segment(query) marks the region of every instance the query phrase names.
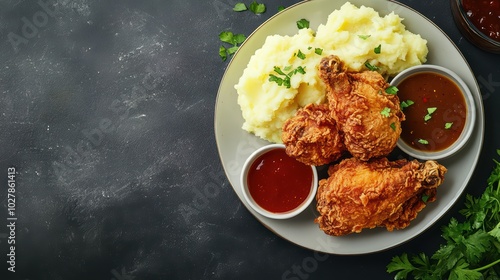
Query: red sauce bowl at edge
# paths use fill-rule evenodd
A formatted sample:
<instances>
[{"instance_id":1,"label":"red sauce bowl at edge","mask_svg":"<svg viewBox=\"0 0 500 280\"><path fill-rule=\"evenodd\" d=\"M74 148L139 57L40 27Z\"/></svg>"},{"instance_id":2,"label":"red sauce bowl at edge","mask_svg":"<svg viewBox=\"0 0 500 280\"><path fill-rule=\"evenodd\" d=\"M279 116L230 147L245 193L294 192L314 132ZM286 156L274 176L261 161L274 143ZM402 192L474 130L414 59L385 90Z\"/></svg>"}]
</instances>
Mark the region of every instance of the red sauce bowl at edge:
<instances>
[{"instance_id":1,"label":"red sauce bowl at edge","mask_svg":"<svg viewBox=\"0 0 500 280\"><path fill-rule=\"evenodd\" d=\"M261 215L269 218L278 219L286 219L294 217L305 210L315 198L318 184L318 177L316 167L312 166L307 166L291 158L284 154L285 146L282 144L272 144L260 148L252 153L246 161L241 172L240 183L244 198L251 208ZM266 181L273 182L282 182L282 184L277 184L276 189L264 191L260 196L255 187L249 184L263 183L265 185L265 176L272 176ZM283 202L288 200L295 195L300 195L302 201L291 202L296 206L290 206L272 205L265 201L266 197L262 197L262 195L268 195L273 199ZM269 173L262 177L249 180L249 176L255 177L256 173L255 169L258 165L261 171ZM296 174L291 174L294 172L300 172L310 180L304 181L297 181ZM301 190L287 190L287 186L298 183L303 185ZM267 167L262 163L275 161L281 156L286 157L274 165L267 163ZM292 169L286 170L287 165L293 165ZM285 181L290 179L290 183ZM266 155L270 157L265 159ZM293 207L288 209L287 207Z\"/></svg>"}]
</instances>

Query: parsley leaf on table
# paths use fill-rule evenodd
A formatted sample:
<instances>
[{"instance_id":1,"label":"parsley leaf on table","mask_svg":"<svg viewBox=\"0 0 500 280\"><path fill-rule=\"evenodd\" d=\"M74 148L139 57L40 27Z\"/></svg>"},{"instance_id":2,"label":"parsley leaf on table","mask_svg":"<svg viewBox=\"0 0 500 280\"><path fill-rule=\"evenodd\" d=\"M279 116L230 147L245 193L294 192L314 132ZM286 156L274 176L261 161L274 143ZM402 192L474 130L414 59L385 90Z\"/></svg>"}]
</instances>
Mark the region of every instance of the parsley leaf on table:
<instances>
[{"instance_id":1,"label":"parsley leaf on table","mask_svg":"<svg viewBox=\"0 0 500 280\"><path fill-rule=\"evenodd\" d=\"M233 9L233 11L239 12L246 11L247 9L246 5L244 3L238 2L240 3L236 3Z\"/></svg>"},{"instance_id":2,"label":"parsley leaf on table","mask_svg":"<svg viewBox=\"0 0 500 280\"><path fill-rule=\"evenodd\" d=\"M243 34L234 34L233 32L229 31L224 31L219 34L219 39L223 42L232 45L231 47L227 48L224 46L220 46L219 49L219 55L224 62L226 60L228 56L233 54L237 51L239 44L243 43L247 37Z\"/></svg>"},{"instance_id":3,"label":"parsley leaf on table","mask_svg":"<svg viewBox=\"0 0 500 280\"><path fill-rule=\"evenodd\" d=\"M219 39L223 42L225 42L234 45L241 44L246 38L246 36L242 34L234 34L233 32L229 31L224 31L219 34Z\"/></svg>"},{"instance_id":4,"label":"parsley leaf on table","mask_svg":"<svg viewBox=\"0 0 500 280\"><path fill-rule=\"evenodd\" d=\"M247 37L243 34L234 34L230 31L224 31L219 34L219 38L222 42L227 43L233 45L228 48L223 45L219 47L219 55L222 61L226 61L228 57L236 52L239 46ZM266 8L265 4L259 3L254 1L247 7L246 3L241 2L237 2L233 7L233 11L237 12L241 12L249 10L255 14L261 14L265 12Z\"/></svg>"},{"instance_id":5,"label":"parsley leaf on table","mask_svg":"<svg viewBox=\"0 0 500 280\"><path fill-rule=\"evenodd\" d=\"M259 3L258 3L255 1L254 1L250 4L249 8L251 12L252 11L255 14L261 14L265 12L266 11L266 7L265 4Z\"/></svg>"}]
</instances>

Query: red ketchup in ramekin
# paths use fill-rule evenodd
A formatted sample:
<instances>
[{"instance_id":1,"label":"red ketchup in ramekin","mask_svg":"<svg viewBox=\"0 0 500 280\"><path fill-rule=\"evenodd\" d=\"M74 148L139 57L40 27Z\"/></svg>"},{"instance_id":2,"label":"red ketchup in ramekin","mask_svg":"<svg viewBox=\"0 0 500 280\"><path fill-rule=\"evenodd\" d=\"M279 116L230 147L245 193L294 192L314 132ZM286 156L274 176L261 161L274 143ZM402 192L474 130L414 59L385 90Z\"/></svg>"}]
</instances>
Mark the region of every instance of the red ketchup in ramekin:
<instances>
[{"instance_id":1,"label":"red ketchup in ramekin","mask_svg":"<svg viewBox=\"0 0 500 280\"><path fill-rule=\"evenodd\" d=\"M275 213L284 213L295 209L301 205L307 198L311 191L311 184L313 181L313 173L310 167L286 155L285 149L274 149L259 156L252 164L248 172L247 183L250 194L256 203L265 210Z\"/></svg>"}]
</instances>

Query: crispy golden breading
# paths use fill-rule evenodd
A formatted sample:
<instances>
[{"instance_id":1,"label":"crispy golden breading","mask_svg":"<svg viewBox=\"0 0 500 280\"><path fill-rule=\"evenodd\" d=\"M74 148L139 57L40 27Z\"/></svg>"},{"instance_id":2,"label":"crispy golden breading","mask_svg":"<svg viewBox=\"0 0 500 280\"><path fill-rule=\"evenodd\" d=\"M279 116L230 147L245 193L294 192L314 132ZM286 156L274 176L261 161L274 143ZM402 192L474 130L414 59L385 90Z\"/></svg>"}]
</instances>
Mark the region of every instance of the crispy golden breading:
<instances>
[{"instance_id":1,"label":"crispy golden breading","mask_svg":"<svg viewBox=\"0 0 500 280\"><path fill-rule=\"evenodd\" d=\"M401 123L404 119L404 115L400 109L400 102L397 94L389 94L384 91L390 86L379 73L374 71L349 72L342 61L336 55L322 58L319 69L319 75L327 87L327 96L331 112L344 136L344 143L348 151L355 157L365 161L373 158L386 156L394 149L401 132Z\"/></svg>"},{"instance_id":2,"label":"crispy golden breading","mask_svg":"<svg viewBox=\"0 0 500 280\"><path fill-rule=\"evenodd\" d=\"M317 196L317 208L320 216L315 219L321 230L330 235L338 236L360 232L365 228L385 227L390 231L407 227L409 224L426 205L426 203L434 201L436 194L436 189L443 181L447 169L433 160L421 163L416 160L410 161L405 159L394 161L390 161L386 158L375 159L370 161L364 161L354 158L348 158L336 165L332 165L328 170L329 178L320 180ZM422 199L427 198L425 203Z\"/></svg>"},{"instance_id":3,"label":"crispy golden breading","mask_svg":"<svg viewBox=\"0 0 500 280\"><path fill-rule=\"evenodd\" d=\"M286 153L290 156L306 164L317 166L330 163L340 158L345 150L342 138L337 128L336 122L331 116L327 104L315 105L317 104L310 104L296 111L295 116L287 120L283 125L282 140L286 147Z\"/></svg>"}]
</instances>

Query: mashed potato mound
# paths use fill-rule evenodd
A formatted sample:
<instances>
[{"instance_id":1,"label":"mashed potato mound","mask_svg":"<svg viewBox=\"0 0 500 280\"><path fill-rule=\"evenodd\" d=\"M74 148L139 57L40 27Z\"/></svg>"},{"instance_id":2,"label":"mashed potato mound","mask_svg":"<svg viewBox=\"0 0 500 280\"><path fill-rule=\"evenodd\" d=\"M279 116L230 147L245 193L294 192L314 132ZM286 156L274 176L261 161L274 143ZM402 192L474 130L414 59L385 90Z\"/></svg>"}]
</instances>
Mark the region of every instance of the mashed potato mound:
<instances>
[{"instance_id":1,"label":"mashed potato mound","mask_svg":"<svg viewBox=\"0 0 500 280\"><path fill-rule=\"evenodd\" d=\"M235 87L244 120L243 129L273 143L281 143L281 129L284 121L294 115L297 109L311 103L325 103L325 86L317 74L319 61L325 56L335 54L341 58L351 70L359 71L366 69L365 63L378 67L378 72L387 77L392 76L409 67L425 62L428 51L427 42L418 35L407 31L400 17L392 13L382 17L372 8L362 6L358 8L349 2L330 14L326 24L319 26L316 33L310 29L301 29L295 36L283 36L277 35L269 36L262 47L255 52ZM287 77L277 72L281 71L289 77L289 85L284 82L281 86L275 81L269 81L271 74L283 80Z\"/></svg>"}]
</instances>

